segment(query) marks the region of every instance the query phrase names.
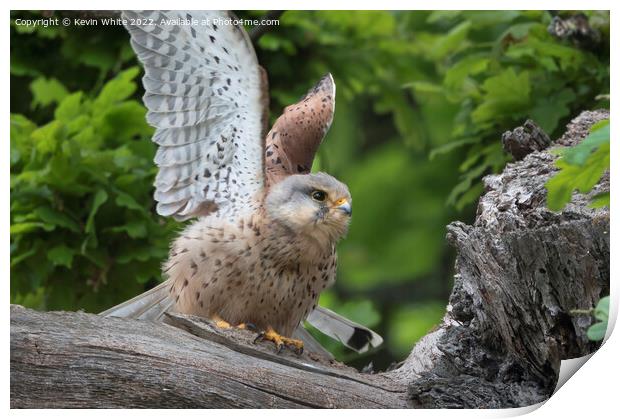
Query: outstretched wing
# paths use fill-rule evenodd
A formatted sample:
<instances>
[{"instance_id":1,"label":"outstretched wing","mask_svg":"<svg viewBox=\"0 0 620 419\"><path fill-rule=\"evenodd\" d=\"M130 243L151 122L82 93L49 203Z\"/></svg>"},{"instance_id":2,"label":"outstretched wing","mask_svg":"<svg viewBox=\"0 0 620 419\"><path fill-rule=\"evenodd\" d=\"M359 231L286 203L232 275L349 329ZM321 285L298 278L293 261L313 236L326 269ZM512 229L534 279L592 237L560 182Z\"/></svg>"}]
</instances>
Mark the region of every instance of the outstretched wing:
<instances>
[{"instance_id":1,"label":"outstretched wing","mask_svg":"<svg viewBox=\"0 0 620 419\"><path fill-rule=\"evenodd\" d=\"M144 68L144 102L148 109L147 121L157 129L152 140L159 145L155 160L159 168L155 183L158 214L182 220L206 214L216 209L224 214L242 212L255 208L264 183L264 147L262 118L264 110L264 100L261 85L262 76L252 44L244 28L235 24L236 17L226 12L209 11L123 11L131 38L131 44Z\"/></svg>"},{"instance_id":2,"label":"outstretched wing","mask_svg":"<svg viewBox=\"0 0 620 419\"><path fill-rule=\"evenodd\" d=\"M310 172L315 154L319 146L331 125L335 109L335 83L331 74L327 74L297 103L286 107L283 113L275 122L266 139L265 158L267 185L270 186L293 174L305 174Z\"/></svg>"}]
</instances>

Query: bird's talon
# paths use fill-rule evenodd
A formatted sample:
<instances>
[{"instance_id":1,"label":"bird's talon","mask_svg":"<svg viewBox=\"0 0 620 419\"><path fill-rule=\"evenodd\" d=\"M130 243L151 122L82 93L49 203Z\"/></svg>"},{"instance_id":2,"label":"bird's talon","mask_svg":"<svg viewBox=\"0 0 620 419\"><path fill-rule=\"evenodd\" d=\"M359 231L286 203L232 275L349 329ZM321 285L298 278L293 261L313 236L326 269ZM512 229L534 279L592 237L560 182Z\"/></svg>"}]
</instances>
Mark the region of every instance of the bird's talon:
<instances>
[{"instance_id":1,"label":"bird's talon","mask_svg":"<svg viewBox=\"0 0 620 419\"><path fill-rule=\"evenodd\" d=\"M276 331L269 327L268 330L262 332L255 338L254 343L267 340L273 342L276 348L276 353L279 354L283 351L285 347L291 350L298 355L301 355L303 352L303 342L300 340L290 338L279 335Z\"/></svg>"},{"instance_id":2,"label":"bird's talon","mask_svg":"<svg viewBox=\"0 0 620 419\"><path fill-rule=\"evenodd\" d=\"M293 344L289 344L289 348L294 351L297 355L302 355L304 350L303 346L297 346Z\"/></svg>"},{"instance_id":3,"label":"bird's talon","mask_svg":"<svg viewBox=\"0 0 620 419\"><path fill-rule=\"evenodd\" d=\"M303 343L302 341L293 339L290 339L287 343L287 345L292 351L298 355L302 355L304 350Z\"/></svg>"},{"instance_id":4,"label":"bird's talon","mask_svg":"<svg viewBox=\"0 0 620 419\"><path fill-rule=\"evenodd\" d=\"M232 327L229 322L228 322L223 319L218 315L214 315L211 317L211 321L213 321L216 327L222 329L229 329Z\"/></svg>"},{"instance_id":5,"label":"bird's talon","mask_svg":"<svg viewBox=\"0 0 620 419\"><path fill-rule=\"evenodd\" d=\"M260 332L257 337L254 339L253 343L255 344L263 341L264 339L265 341L265 334L264 332Z\"/></svg>"}]
</instances>

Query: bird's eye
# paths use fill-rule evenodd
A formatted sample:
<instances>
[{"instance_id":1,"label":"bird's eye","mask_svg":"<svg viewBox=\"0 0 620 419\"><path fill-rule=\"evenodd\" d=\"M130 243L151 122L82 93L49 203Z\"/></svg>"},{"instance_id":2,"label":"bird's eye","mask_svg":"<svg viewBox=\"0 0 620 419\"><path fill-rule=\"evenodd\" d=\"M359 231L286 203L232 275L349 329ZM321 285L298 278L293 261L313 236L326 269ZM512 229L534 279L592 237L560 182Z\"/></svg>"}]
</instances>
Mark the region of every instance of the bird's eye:
<instances>
[{"instance_id":1,"label":"bird's eye","mask_svg":"<svg viewBox=\"0 0 620 419\"><path fill-rule=\"evenodd\" d=\"M324 191L316 190L311 193L311 197L315 200L321 202L325 201L327 195Z\"/></svg>"}]
</instances>

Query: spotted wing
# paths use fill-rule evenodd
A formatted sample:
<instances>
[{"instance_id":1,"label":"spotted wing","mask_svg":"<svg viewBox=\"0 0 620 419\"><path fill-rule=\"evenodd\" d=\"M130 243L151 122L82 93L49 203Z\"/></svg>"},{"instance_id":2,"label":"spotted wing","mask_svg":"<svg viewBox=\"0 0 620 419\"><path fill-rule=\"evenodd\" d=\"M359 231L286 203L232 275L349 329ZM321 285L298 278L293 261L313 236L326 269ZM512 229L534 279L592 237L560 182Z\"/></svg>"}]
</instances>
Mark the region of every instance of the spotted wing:
<instances>
[{"instance_id":1,"label":"spotted wing","mask_svg":"<svg viewBox=\"0 0 620 419\"><path fill-rule=\"evenodd\" d=\"M260 70L252 44L243 27L235 24L235 16L226 12L210 11L124 11L123 15L133 48L144 67L144 102L148 109L147 121L156 128L153 140L159 146L154 160L159 168L155 183L158 214L182 220L207 214L216 209L225 213L236 213L254 208L264 183L263 155L264 145L262 119L264 108Z\"/></svg>"},{"instance_id":2,"label":"spotted wing","mask_svg":"<svg viewBox=\"0 0 620 419\"><path fill-rule=\"evenodd\" d=\"M267 185L270 186L293 174L305 174L310 172L315 154L332 123L335 107L335 84L331 74L327 74L297 103L286 107L282 115L277 119L266 138L265 159L265 166Z\"/></svg>"}]
</instances>

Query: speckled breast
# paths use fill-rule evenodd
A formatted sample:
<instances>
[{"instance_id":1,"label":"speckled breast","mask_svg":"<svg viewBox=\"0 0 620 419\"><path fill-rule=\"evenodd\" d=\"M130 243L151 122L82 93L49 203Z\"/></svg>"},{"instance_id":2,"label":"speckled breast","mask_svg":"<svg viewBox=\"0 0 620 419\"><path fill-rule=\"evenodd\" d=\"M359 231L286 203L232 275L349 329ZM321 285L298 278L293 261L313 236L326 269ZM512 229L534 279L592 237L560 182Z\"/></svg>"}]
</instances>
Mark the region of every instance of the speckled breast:
<instances>
[{"instance_id":1,"label":"speckled breast","mask_svg":"<svg viewBox=\"0 0 620 419\"><path fill-rule=\"evenodd\" d=\"M165 269L171 280L170 293L175 302L175 311L211 318L216 315L234 325L241 323L252 323L261 330L271 327L283 335L291 335L298 325L314 309L320 293L335 280L336 256L333 248L320 252L309 252L307 243L300 237L292 237L282 240L282 232L249 221L235 225L213 227L206 222L198 222L188 228L175 242Z\"/></svg>"}]
</instances>

